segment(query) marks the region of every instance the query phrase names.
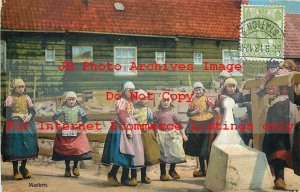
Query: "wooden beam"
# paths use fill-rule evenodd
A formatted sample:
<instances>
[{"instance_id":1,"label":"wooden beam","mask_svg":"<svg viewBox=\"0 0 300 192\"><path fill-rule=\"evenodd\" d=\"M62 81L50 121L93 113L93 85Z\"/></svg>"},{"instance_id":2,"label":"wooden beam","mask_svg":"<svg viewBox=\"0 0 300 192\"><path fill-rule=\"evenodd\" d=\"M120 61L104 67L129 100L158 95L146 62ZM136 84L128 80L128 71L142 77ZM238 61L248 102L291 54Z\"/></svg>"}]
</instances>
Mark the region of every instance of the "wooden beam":
<instances>
[{"instance_id":1,"label":"wooden beam","mask_svg":"<svg viewBox=\"0 0 300 192\"><path fill-rule=\"evenodd\" d=\"M294 84L300 84L300 72L292 72L288 75L276 76L269 82L268 81L267 87L270 86L279 86L288 85L290 79L294 78ZM245 84L244 89L248 89L259 88L259 87L263 82L263 80L261 79L258 79L254 80L248 80Z\"/></svg>"},{"instance_id":2,"label":"wooden beam","mask_svg":"<svg viewBox=\"0 0 300 192\"><path fill-rule=\"evenodd\" d=\"M253 142L254 148L259 149L257 150L262 150L263 139L264 137L265 131L263 130L263 126L266 122L266 119L269 101L269 95L266 95L262 97L259 96L255 93L257 88L263 83L263 80L250 80L245 83L244 89L251 89L251 96L252 116L254 129L253 130L253 136L254 140ZM279 86L288 85L291 78L292 80L293 78L293 85L300 84L300 73L298 72L292 72L288 75L276 76L269 82L268 81L267 87L270 86Z\"/></svg>"},{"instance_id":3,"label":"wooden beam","mask_svg":"<svg viewBox=\"0 0 300 192\"><path fill-rule=\"evenodd\" d=\"M87 114L88 121L113 121L115 120L116 114L114 113L98 113L96 114ZM52 117L50 116L36 116L35 119L36 122L52 122Z\"/></svg>"},{"instance_id":4,"label":"wooden beam","mask_svg":"<svg viewBox=\"0 0 300 192\"><path fill-rule=\"evenodd\" d=\"M270 96L266 95L262 97L258 96L255 92L255 89L251 89L251 99L252 113L253 133L253 147L256 149L261 151L262 149L262 147L264 135L263 125L265 124L266 120L267 108L268 110L269 97Z\"/></svg>"}]
</instances>

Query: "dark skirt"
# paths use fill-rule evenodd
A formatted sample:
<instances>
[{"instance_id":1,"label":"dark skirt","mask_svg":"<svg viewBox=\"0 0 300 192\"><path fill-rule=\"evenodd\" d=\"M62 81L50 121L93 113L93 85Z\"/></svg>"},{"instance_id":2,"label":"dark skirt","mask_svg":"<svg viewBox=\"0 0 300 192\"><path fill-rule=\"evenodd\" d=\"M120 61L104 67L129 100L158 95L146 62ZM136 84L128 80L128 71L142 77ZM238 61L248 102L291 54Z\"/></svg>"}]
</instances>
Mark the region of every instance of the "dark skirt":
<instances>
[{"instance_id":1,"label":"dark skirt","mask_svg":"<svg viewBox=\"0 0 300 192\"><path fill-rule=\"evenodd\" d=\"M187 136L188 136L188 141L185 142L184 145L185 154L190 156L199 157L205 159L209 158L209 145L211 132L209 129L209 125L213 125L214 120L212 117L211 119L204 121L194 121L190 119L190 120L185 131Z\"/></svg>"},{"instance_id":2,"label":"dark skirt","mask_svg":"<svg viewBox=\"0 0 300 192\"><path fill-rule=\"evenodd\" d=\"M263 145L263 151L266 155L270 164L273 165L274 160L279 159L285 161L286 166L293 169L292 154L292 150L290 140L290 134L287 130L289 129L287 125L289 125L290 121L289 117L290 107L289 100L288 100L278 102L273 105L268 109L267 116L266 125L279 125L283 124L284 125L283 129L276 129L272 128L272 129L267 128L264 136Z\"/></svg>"},{"instance_id":3,"label":"dark skirt","mask_svg":"<svg viewBox=\"0 0 300 192\"><path fill-rule=\"evenodd\" d=\"M293 151L292 149L293 156L294 172L296 175L300 176L300 122L298 122L295 127L293 141Z\"/></svg>"},{"instance_id":4,"label":"dark skirt","mask_svg":"<svg viewBox=\"0 0 300 192\"><path fill-rule=\"evenodd\" d=\"M7 123L5 124L10 124L11 122L11 126L4 125L4 129L2 134L1 147L1 151L2 157L4 162L8 162L22 160L37 158L39 149L38 148L37 132L36 127L34 121L31 121L25 124L22 120L14 120L5 122ZM21 130L17 130L14 127L15 124L17 129L20 128L16 126L21 126ZM24 128L26 129L28 130L24 130Z\"/></svg>"},{"instance_id":5,"label":"dark skirt","mask_svg":"<svg viewBox=\"0 0 300 192\"><path fill-rule=\"evenodd\" d=\"M125 167L132 167L131 164L131 162L132 156L127 154L122 154L120 151L121 130L121 129L120 125L116 123L116 128L115 126L111 126L106 137L105 143L102 156L101 162L102 164L107 166L111 164L116 164Z\"/></svg>"},{"instance_id":6,"label":"dark skirt","mask_svg":"<svg viewBox=\"0 0 300 192\"><path fill-rule=\"evenodd\" d=\"M71 160L73 161L90 160L92 159L92 154L93 153L89 152L79 155L67 155L61 154L53 150L52 160L55 161Z\"/></svg>"}]
</instances>

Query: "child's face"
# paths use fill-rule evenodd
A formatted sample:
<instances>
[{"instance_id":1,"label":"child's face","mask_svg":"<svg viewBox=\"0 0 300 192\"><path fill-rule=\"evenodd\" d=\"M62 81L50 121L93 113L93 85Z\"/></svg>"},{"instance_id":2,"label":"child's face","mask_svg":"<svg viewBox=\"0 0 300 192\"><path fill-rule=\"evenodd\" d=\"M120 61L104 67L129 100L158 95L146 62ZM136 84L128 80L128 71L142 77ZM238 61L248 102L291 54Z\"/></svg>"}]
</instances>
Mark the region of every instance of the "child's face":
<instances>
[{"instance_id":1,"label":"child's face","mask_svg":"<svg viewBox=\"0 0 300 192\"><path fill-rule=\"evenodd\" d=\"M227 77L220 76L219 79L219 83L222 84L223 84L226 78Z\"/></svg>"},{"instance_id":2,"label":"child's face","mask_svg":"<svg viewBox=\"0 0 300 192\"><path fill-rule=\"evenodd\" d=\"M168 98L167 100L161 100L160 104L163 109L166 109L170 107L171 102Z\"/></svg>"},{"instance_id":3,"label":"child's face","mask_svg":"<svg viewBox=\"0 0 300 192\"><path fill-rule=\"evenodd\" d=\"M198 97L202 96L204 93L204 89L202 88L195 88L194 90L194 94Z\"/></svg>"},{"instance_id":4,"label":"child's face","mask_svg":"<svg viewBox=\"0 0 300 192\"><path fill-rule=\"evenodd\" d=\"M232 95L234 95L236 90L236 85L234 84L230 84L226 86L226 90L227 94Z\"/></svg>"},{"instance_id":5,"label":"child's face","mask_svg":"<svg viewBox=\"0 0 300 192\"><path fill-rule=\"evenodd\" d=\"M148 100L146 99L142 100L140 100L139 103L141 106L146 106L148 102Z\"/></svg>"},{"instance_id":6,"label":"child's face","mask_svg":"<svg viewBox=\"0 0 300 192\"><path fill-rule=\"evenodd\" d=\"M131 96L131 92L135 92L133 91L135 90L126 88L124 92L126 98L130 98Z\"/></svg>"},{"instance_id":7,"label":"child's face","mask_svg":"<svg viewBox=\"0 0 300 192\"><path fill-rule=\"evenodd\" d=\"M68 106L72 107L75 106L76 102L76 98L67 98L67 102Z\"/></svg>"},{"instance_id":8,"label":"child's face","mask_svg":"<svg viewBox=\"0 0 300 192\"><path fill-rule=\"evenodd\" d=\"M25 88L25 86L16 86L15 88L15 92L19 94L22 94L24 92Z\"/></svg>"}]
</instances>

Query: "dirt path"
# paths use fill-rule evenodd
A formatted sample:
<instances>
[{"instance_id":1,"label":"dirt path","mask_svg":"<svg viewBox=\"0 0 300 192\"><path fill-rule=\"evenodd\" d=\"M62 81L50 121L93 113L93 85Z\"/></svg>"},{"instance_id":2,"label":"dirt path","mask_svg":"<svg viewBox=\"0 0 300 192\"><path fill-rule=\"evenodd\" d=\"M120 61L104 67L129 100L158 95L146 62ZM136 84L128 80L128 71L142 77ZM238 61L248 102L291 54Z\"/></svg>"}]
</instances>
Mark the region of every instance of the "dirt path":
<instances>
[{"instance_id":1,"label":"dirt path","mask_svg":"<svg viewBox=\"0 0 300 192\"><path fill-rule=\"evenodd\" d=\"M33 163L29 163L28 168L33 174L32 178L28 180L16 181L12 180L12 165L9 163L2 163L2 184L4 192L65 192L90 192L109 191L111 192L116 191L120 192L131 191L131 192L138 191L183 191L181 192L190 191L207 191L204 187L205 178L192 178L193 166L193 161L188 163L192 164L192 166L188 166L183 164L177 166L176 170L180 174L182 179L176 181L172 180L167 182L163 182L159 181L159 167L157 166L151 167L148 172L148 176L152 179L152 183L149 185L138 183L138 187L128 187L124 186L116 187L110 187L107 183L106 176L108 169L103 167L100 174L96 174L96 170L91 170L81 169L81 176L78 178L74 177L68 178L63 177L64 171L63 164L37 165ZM291 170L286 169L286 180L290 188L296 189L300 189L300 178L294 175ZM39 184L46 187L30 187L28 183ZM117 176L121 176L120 172Z\"/></svg>"}]
</instances>

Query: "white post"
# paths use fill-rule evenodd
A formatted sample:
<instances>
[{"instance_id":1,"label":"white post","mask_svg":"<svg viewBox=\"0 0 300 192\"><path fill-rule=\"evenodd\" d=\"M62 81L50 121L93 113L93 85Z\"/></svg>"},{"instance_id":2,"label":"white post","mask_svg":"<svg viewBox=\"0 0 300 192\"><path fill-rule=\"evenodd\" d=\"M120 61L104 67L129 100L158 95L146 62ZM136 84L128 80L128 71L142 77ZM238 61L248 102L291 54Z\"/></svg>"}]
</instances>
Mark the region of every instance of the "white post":
<instances>
[{"instance_id":1,"label":"white post","mask_svg":"<svg viewBox=\"0 0 300 192\"><path fill-rule=\"evenodd\" d=\"M216 139L213 143L210 156L206 178L206 188L214 192L225 191L257 190L270 189L273 187L273 181L269 166L265 154L261 152L246 146L238 134L237 130L231 130L231 124L234 124L233 112L232 111L235 103L233 99L229 98L225 98L222 103L225 110L223 121L221 127L222 129Z\"/></svg>"}]
</instances>

